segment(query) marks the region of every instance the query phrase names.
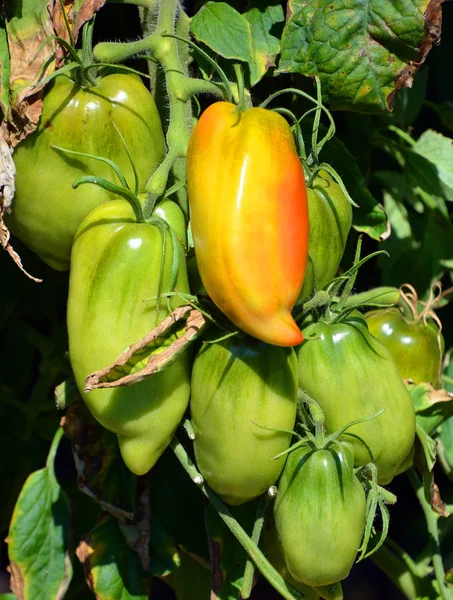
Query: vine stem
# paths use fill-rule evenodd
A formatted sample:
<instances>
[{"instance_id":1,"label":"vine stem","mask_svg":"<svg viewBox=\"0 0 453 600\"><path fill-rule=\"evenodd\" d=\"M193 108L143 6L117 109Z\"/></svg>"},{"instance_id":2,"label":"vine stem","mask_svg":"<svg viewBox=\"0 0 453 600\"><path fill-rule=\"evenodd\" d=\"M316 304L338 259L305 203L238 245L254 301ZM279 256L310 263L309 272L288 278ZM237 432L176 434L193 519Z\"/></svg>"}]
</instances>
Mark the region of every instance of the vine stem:
<instances>
[{"instance_id":1,"label":"vine stem","mask_svg":"<svg viewBox=\"0 0 453 600\"><path fill-rule=\"evenodd\" d=\"M424 513L425 518L430 539L430 546L435 577L439 588L440 595L443 600L452 600L452 596L448 588L445 583L445 573L440 549L439 534L437 524L438 517L434 512L430 504L426 498L423 484L415 469L412 467L407 472L408 478L415 492Z\"/></svg>"},{"instance_id":2,"label":"vine stem","mask_svg":"<svg viewBox=\"0 0 453 600\"><path fill-rule=\"evenodd\" d=\"M230 513L225 505L212 491L209 487L204 484L203 476L198 471L185 450L176 437L171 440L170 446L184 469L213 506L221 518L239 542L244 548L258 569L274 588L287 600L299 600L303 598L302 594L290 586L269 562L259 548Z\"/></svg>"},{"instance_id":3,"label":"vine stem","mask_svg":"<svg viewBox=\"0 0 453 600\"><path fill-rule=\"evenodd\" d=\"M150 218L158 198L162 197L165 192L170 172L177 161L185 158L191 130L191 120L187 118L187 104L194 95L200 93L209 93L222 98L222 92L216 85L206 81L190 78L185 72L178 50L178 42L174 37L178 14L183 11L178 0L130 0L124 3L133 4L157 11L157 21L154 31L149 35L137 41L125 43L103 42L94 47L94 55L97 61L112 63L122 62L135 55L144 53L151 54L161 65L164 73L169 107L169 124L166 137L168 151L165 158L147 182L146 187L148 198L143 211L145 220Z\"/></svg>"},{"instance_id":4,"label":"vine stem","mask_svg":"<svg viewBox=\"0 0 453 600\"><path fill-rule=\"evenodd\" d=\"M251 539L258 546L264 522L264 518L267 505L269 498L268 496L263 496L260 501L257 511ZM249 599L252 590L255 568L253 561L248 557L244 572L243 583L240 594L242 599Z\"/></svg>"}]
</instances>

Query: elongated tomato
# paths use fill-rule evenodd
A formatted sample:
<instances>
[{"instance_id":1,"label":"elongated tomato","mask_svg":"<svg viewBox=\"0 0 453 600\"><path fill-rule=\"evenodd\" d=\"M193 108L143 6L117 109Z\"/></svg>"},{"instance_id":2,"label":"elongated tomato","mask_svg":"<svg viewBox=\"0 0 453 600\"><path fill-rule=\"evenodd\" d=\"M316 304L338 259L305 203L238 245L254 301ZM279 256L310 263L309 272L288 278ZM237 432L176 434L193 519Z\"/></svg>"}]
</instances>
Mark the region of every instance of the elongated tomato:
<instances>
[{"instance_id":1,"label":"elongated tomato","mask_svg":"<svg viewBox=\"0 0 453 600\"><path fill-rule=\"evenodd\" d=\"M291 346L301 343L303 336L290 314L303 283L308 253L308 209L303 169L297 153L290 127L282 116L266 109L254 108L242 111L231 103L219 102L210 106L203 114L193 131L188 149L187 164L187 178L193 237L198 265L202 282L214 302L233 323L249 334L267 343L283 346Z\"/></svg>"}]
</instances>

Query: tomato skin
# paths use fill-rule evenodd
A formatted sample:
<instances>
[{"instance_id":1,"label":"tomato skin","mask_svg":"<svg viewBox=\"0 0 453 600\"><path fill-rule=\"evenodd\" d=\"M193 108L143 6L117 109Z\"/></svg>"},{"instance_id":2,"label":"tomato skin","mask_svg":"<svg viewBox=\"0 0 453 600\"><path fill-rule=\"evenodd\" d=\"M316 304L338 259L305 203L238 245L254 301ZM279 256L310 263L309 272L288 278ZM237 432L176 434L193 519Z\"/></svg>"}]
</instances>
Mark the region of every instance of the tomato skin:
<instances>
[{"instance_id":1,"label":"tomato skin","mask_svg":"<svg viewBox=\"0 0 453 600\"><path fill-rule=\"evenodd\" d=\"M168 315L166 300L161 301L160 312L156 308L156 301L148 300L158 294L162 247L162 232L152 224L138 223L129 204L123 200L114 200L97 208L88 215L77 232L72 252L68 308L69 354L76 382L84 400L93 415L104 427L117 434L121 453L128 468L139 476L146 473L154 464L169 442L187 407L190 393L190 354L186 353L166 370L131 386L106 389L97 389L87 394L83 393L85 378L94 371L112 363L126 346L140 339ZM169 233L166 233L167 251L163 267L163 291L169 289L170 285L173 252ZM176 286L180 292L189 292L182 247L179 246L180 260ZM177 209L169 200L159 205L164 211L166 202L169 215ZM173 296L171 303L172 310L182 302ZM174 340L173 335L164 344L164 348Z\"/></svg>"},{"instance_id":2,"label":"tomato skin","mask_svg":"<svg viewBox=\"0 0 453 600\"><path fill-rule=\"evenodd\" d=\"M336 324L322 322L310 323L303 329L305 340L297 350L299 365L299 386L325 410L327 430L336 431L354 420L375 415L384 408L384 413L371 420L351 427L348 431L363 438L370 447L378 470L378 480L382 485L390 482L410 452L414 441L415 429L415 412L410 396L389 351L369 333L365 320L359 313L355 312ZM350 437L357 465L367 464L370 460L367 449L358 441Z\"/></svg>"},{"instance_id":3,"label":"tomato skin","mask_svg":"<svg viewBox=\"0 0 453 600\"><path fill-rule=\"evenodd\" d=\"M314 292L314 282L316 278L317 289L320 289L335 277L346 246L347 239L352 223L352 206L339 186L326 171L321 170L314 180L311 187L307 188L308 203L310 222L310 229L308 245L308 250L311 260L308 261L304 282L299 298L299 303L304 301Z\"/></svg>"},{"instance_id":4,"label":"tomato skin","mask_svg":"<svg viewBox=\"0 0 453 600\"><path fill-rule=\"evenodd\" d=\"M262 429L257 425L278 429L292 429L295 423L297 400L297 360L293 349L271 346L250 338L240 338L236 336L220 342L203 346L195 358L192 374L191 416L195 434L194 447L198 468L212 489L230 504L240 504L259 496L275 483L283 467L285 459L270 460L276 455L289 447L292 434Z\"/></svg>"},{"instance_id":5,"label":"tomato skin","mask_svg":"<svg viewBox=\"0 0 453 600\"><path fill-rule=\"evenodd\" d=\"M438 339L438 329L434 323L430 322L426 325L421 321L408 321L397 307L384 310L369 311L365 316L368 327L373 336L387 347L396 363L402 378L411 379L416 383L430 382L436 389L441 388L440 376L444 344L443 337L440 333L440 346Z\"/></svg>"},{"instance_id":6,"label":"tomato skin","mask_svg":"<svg viewBox=\"0 0 453 600\"><path fill-rule=\"evenodd\" d=\"M274 507L275 523L288 569L293 578L308 585L315 586L323 586L335 583L347 577L356 557L364 531L366 502L364 490L353 471L354 455L348 444L335 443L325 449L314 450L307 444L291 452L288 456L279 484L278 492Z\"/></svg>"},{"instance_id":7,"label":"tomato skin","mask_svg":"<svg viewBox=\"0 0 453 600\"><path fill-rule=\"evenodd\" d=\"M329 586L311 587L301 582L294 579L290 574L283 555L283 551L280 543L276 529L274 516L271 512L266 518L260 542L267 559L282 577L293 587L302 593L305 600L317 600L320 598L327 600L343 600L343 594L341 584L337 583Z\"/></svg>"},{"instance_id":8,"label":"tomato skin","mask_svg":"<svg viewBox=\"0 0 453 600\"><path fill-rule=\"evenodd\" d=\"M302 287L308 254L308 217L306 191L303 169L297 153L291 129L283 117L274 112L259 108L251 108L243 112L229 102L218 102L211 105L202 115L192 133L187 154L187 182L193 237L198 266L202 281L211 298L230 320L245 332L267 343L283 346L292 346L301 342L303 336L290 314Z\"/></svg>"},{"instance_id":9,"label":"tomato skin","mask_svg":"<svg viewBox=\"0 0 453 600\"><path fill-rule=\"evenodd\" d=\"M113 170L105 163L87 158L71 156L53 149L51 145L112 159L123 172L130 187L134 190L134 177L130 162L114 123L123 135L138 174L139 191L143 190L147 180L164 157L165 145L160 119L153 97L139 78L133 75L116 73L105 76L95 86L83 89L66 75L59 75L50 86L43 100L43 111L37 131L26 138L15 150L14 157L17 173L13 212L7 217L6 222L11 231L53 268L60 270L68 270L73 237L78 227L87 214L97 206L114 198L113 194L95 185L84 185L74 190L71 185L83 176L94 175L118 182Z\"/></svg>"}]
</instances>

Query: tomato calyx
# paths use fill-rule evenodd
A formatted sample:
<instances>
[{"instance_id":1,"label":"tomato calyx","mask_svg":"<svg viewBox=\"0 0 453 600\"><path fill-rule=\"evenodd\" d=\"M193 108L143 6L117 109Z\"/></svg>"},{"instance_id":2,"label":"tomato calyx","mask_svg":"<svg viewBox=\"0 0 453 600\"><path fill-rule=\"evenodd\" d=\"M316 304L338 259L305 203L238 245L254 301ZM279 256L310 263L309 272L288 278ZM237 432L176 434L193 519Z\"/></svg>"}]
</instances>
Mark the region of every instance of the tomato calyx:
<instances>
[{"instance_id":1,"label":"tomato calyx","mask_svg":"<svg viewBox=\"0 0 453 600\"><path fill-rule=\"evenodd\" d=\"M71 80L82 88L86 88L95 87L104 76L113 72L125 72L137 74L138 76L148 77L135 69L122 65L114 65L95 61L93 51L93 32L95 16L82 27L82 45L81 49L76 49L73 36L65 15L65 22L69 38L69 42L58 36L51 36L42 41L40 49L50 41L56 41L66 53L65 60L65 64L50 75L38 81L35 86L41 86L50 82L57 77L67 73Z\"/></svg>"},{"instance_id":2,"label":"tomato calyx","mask_svg":"<svg viewBox=\"0 0 453 600\"><path fill-rule=\"evenodd\" d=\"M322 321L333 324L343 321L354 311L360 308L370 306L392 306L396 303L398 294L397 288L386 287L378 288L361 294L351 295L358 272L361 266L376 256L383 254L387 255L386 251L378 251L370 254L361 259L360 255L363 236L359 236L353 266L342 275L334 278L302 305L302 311L295 317L295 321L302 327L308 322L315 322Z\"/></svg>"}]
</instances>

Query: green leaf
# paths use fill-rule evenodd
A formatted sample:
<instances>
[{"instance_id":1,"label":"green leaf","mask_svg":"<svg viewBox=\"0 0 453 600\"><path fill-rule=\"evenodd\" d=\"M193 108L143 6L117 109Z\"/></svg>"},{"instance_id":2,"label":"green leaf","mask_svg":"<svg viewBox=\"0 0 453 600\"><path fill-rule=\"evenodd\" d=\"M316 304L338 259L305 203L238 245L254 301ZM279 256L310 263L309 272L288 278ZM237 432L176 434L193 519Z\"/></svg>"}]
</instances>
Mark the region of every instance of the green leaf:
<instances>
[{"instance_id":1,"label":"green leaf","mask_svg":"<svg viewBox=\"0 0 453 600\"><path fill-rule=\"evenodd\" d=\"M436 447L436 443L425 431L417 422L416 429L416 433L419 440L422 446L422 448L427 467L429 472L433 470L436 459L437 454Z\"/></svg>"},{"instance_id":2,"label":"green leaf","mask_svg":"<svg viewBox=\"0 0 453 600\"><path fill-rule=\"evenodd\" d=\"M412 233L411 226L407 210L404 204L396 200L394 196L387 192L384 192L384 204L391 226L393 235L400 240L411 238Z\"/></svg>"},{"instance_id":3,"label":"green leaf","mask_svg":"<svg viewBox=\"0 0 453 600\"><path fill-rule=\"evenodd\" d=\"M148 600L148 583L137 554L126 545L118 523L113 517L106 517L92 530L78 546L76 553L84 568L86 580L97 598L104 600Z\"/></svg>"},{"instance_id":4,"label":"green leaf","mask_svg":"<svg viewBox=\"0 0 453 600\"><path fill-rule=\"evenodd\" d=\"M165 576L172 572L180 566L181 562L177 548L171 537L163 527L157 518L151 515L150 530L150 562L149 573L154 576Z\"/></svg>"},{"instance_id":5,"label":"green leaf","mask_svg":"<svg viewBox=\"0 0 453 600\"><path fill-rule=\"evenodd\" d=\"M276 57L280 51L280 37L284 22L284 16L283 9L280 3L275 2L275 4L262 8L254 6L242 15L250 24L253 45L254 61L249 63L250 75L250 82L251 86L255 85L265 74L270 67L274 67ZM251 4L257 4L256 0Z\"/></svg>"},{"instance_id":6,"label":"green leaf","mask_svg":"<svg viewBox=\"0 0 453 600\"><path fill-rule=\"evenodd\" d=\"M9 85L10 65L10 61L7 38L7 33L5 27L4 17L0 14L0 108L5 118L7 114L9 106Z\"/></svg>"},{"instance_id":7,"label":"green leaf","mask_svg":"<svg viewBox=\"0 0 453 600\"><path fill-rule=\"evenodd\" d=\"M421 426L430 436L438 426L444 421L453 415L453 395L449 394L446 390L435 390L429 383L424 383L417 385L409 385L408 388L415 408L417 424Z\"/></svg>"},{"instance_id":8,"label":"green leaf","mask_svg":"<svg viewBox=\"0 0 453 600\"><path fill-rule=\"evenodd\" d=\"M436 211L432 210L424 218L425 228L422 246L423 249L429 249L429 253L425 251L425 255L424 259L427 265L432 280L439 277L444 270L444 263L453 260L453 225L450 220L445 218Z\"/></svg>"},{"instance_id":9,"label":"green leaf","mask_svg":"<svg viewBox=\"0 0 453 600\"><path fill-rule=\"evenodd\" d=\"M72 566L68 554L69 537L71 522L70 508L68 498L56 479L54 471L54 457L63 432L59 428L52 444L46 467L33 473L27 478L15 506L8 535L8 549L12 573L11 586L16 595L23 598L33 598L33 600L49 600L62 598L70 582L72 575Z\"/></svg>"},{"instance_id":10,"label":"green leaf","mask_svg":"<svg viewBox=\"0 0 453 600\"><path fill-rule=\"evenodd\" d=\"M423 191L434 196L439 196L449 201L453 201L453 140L438 133L430 129L423 133L412 148L408 155L406 166L406 173L408 180L414 188L420 187Z\"/></svg>"},{"instance_id":11,"label":"green leaf","mask_svg":"<svg viewBox=\"0 0 453 600\"><path fill-rule=\"evenodd\" d=\"M254 59L253 54L251 27L245 18L233 8L224 2L217 2L209 1L196 13L191 22L191 32L198 41L202 42L217 53L225 58L238 60L252 63Z\"/></svg>"},{"instance_id":12,"label":"green leaf","mask_svg":"<svg viewBox=\"0 0 453 600\"><path fill-rule=\"evenodd\" d=\"M211 586L211 571L207 565L203 566L199 561L194 559L194 557L186 552L180 551L181 563L180 567L164 578L165 582L173 588L176 594L177 600L206 600L210 598Z\"/></svg>"},{"instance_id":13,"label":"green leaf","mask_svg":"<svg viewBox=\"0 0 453 600\"><path fill-rule=\"evenodd\" d=\"M441 31L438 13L441 8L428 0L415 0L411 2L393 2L385 0L289 0L288 7L289 18L283 34L281 60L278 71L320 76L324 96L333 108L373 112L391 109L395 93L405 85L410 83L412 76L422 63L432 44Z\"/></svg>"}]
</instances>

